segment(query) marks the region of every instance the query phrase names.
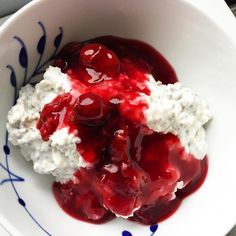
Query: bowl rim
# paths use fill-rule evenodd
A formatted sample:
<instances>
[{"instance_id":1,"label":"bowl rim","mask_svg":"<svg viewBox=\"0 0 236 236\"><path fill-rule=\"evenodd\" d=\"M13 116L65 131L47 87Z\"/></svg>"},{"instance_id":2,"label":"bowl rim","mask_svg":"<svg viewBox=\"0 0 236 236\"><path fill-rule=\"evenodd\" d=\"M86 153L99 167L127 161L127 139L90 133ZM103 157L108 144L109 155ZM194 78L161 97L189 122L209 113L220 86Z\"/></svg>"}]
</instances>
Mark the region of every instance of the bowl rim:
<instances>
[{"instance_id":1,"label":"bowl rim","mask_svg":"<svg viewBox=\"0 0 236 236\"><path fill-rule=\"evenodd\" d=\"M236 25L235 23L234 25L235 31L229 33L225 27L217 22L214 17L213 17L205 11L198 6L199 5L194 4L194 0L175 0L175 1L188 7L196 11L200 14L201 14L209 21L215 25L218 29L222 31L232 43L235 47L236 48ZM40 4L46 0L33 0L25 5L17 11L10 16L0 27L0 36L7 30L8 26L12 25L22 14L26 13L39 4ZM230 9L227 9L234 19L236 24L236 17L234 18L234 16ZM226 3L222 0L222 1L225 5L227 7ZM206 0L204 1L209 1L210 3L210 0Z\"/></svg>"}]
</instances>

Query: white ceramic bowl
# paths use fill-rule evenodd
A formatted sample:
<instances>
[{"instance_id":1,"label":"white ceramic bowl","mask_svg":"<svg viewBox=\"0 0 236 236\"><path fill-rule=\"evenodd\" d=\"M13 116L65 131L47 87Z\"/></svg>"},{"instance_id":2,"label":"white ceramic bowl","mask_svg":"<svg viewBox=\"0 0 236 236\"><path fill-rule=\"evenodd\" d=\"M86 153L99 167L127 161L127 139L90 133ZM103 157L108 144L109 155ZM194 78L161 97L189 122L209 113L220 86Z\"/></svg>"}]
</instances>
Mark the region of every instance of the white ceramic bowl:
<instances>
[{"instance_id":1,"label":"white ceramic bowl","mask_svg":"<svg viewBox=\"0 0 236 236\"><path fill-rule=\"evenodd\" d=\"M64 1L52 0L48 1L43 0L32 2L8 20L0 30L0 105L1 109L0 118L0 144L3 148L0 157L0 223L14 236L62 235L101 236L107 235L118 236L142 236L157 235L168 236L172 235L191 236L207 235L222 236L232 227L236 220L236 207L235 203L236 191L235 151L236 131L235 125L236 117L236 92L235 64L236 58L236 44L213 22L201 12L183 1L179 0L132 0L101 0L97 1L89 0L70 0ZM174 67L181 82L185 85L197 91L209 104L214 115L214 119L208 128L209 156L209 173L205 183L199 191L184 201L181 207L171 218L160 224L156 232L155 226L151 228L120 219L115 220L103 225L94 225L78 221L65 214L58 206L52 195L51 189L52 177L39 175L33 172L31 163L26 163L17 148L12 147L7 141L6 132L6 114L12 105L17 92L24 80L33 79L30 75L39 73L42 67L61 45L73 40L83 40L104 34L109 34L142 40L157 48L169 61ZM125 234L124 230L130 231Z\"/></svg>"}]
</instances>

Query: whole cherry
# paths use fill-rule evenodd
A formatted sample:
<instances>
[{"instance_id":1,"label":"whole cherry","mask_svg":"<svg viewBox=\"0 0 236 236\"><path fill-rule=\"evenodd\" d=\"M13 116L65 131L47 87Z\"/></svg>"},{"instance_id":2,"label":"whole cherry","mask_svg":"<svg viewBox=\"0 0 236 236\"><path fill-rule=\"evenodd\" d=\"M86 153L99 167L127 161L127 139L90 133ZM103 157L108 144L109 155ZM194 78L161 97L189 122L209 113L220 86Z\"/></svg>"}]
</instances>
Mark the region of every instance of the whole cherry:
<instances>
[{"instance_id":1,"label":"whole cherry","mask_svg":"<svg viewBox=\"0 0 236 236\"><path fill-rule=\"evenodd\" d=\"M107 120L108 112L108 105L103 101L101 97L91 92L89 92L79 96L74 106L75 116L75 122L77 122L80 124L82 124L90 126L98 126L102 124Z\"/></svg>"},{"instance_id":2,"label":"whole cherry","mask_svg":"<svg viewBox=\"0 0 236 236\"><path fill-rule=\"evenodd\" d=\"M118 58L113 51L110 50L101 44L95 43L91 43L86 45L81 49L80 54L80 60L82 64L86 67L94 69L97 72L101 72L101 73L106 75L109 77L114 77L118 75L120 71L120 62Z\"/></svg>"}]
</instances>

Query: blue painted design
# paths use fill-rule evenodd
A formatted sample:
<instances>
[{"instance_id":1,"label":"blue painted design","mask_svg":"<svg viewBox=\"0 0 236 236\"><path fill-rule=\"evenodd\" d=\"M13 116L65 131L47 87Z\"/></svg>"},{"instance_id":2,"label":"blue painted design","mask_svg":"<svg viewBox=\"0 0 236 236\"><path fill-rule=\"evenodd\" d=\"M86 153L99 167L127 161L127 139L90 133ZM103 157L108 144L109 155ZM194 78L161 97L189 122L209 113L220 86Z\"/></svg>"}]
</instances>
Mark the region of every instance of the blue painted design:
<instances>
[{"instance_id":1,"label":"blue painted design","mask_svg":"<svg viewBox=\"0 0 236 236\"><path fill-rule=\"evenodd\" d=\"M32 79L36 76L44 73L45 71L45 67L50 61L54 59L56 55L61 44L62 39L63 35L63 30L60 26L59 29L59 34L55 37L54 42L54 50L49 58L47 59L41 65L41 62L46 44L47 35L46 32L44 25L43 26L42 22L38 22L39 26L40 26L42 31L42 35L40 39L39 40L37 47L37 50L39 54L40 55L36 66L33 72L27 79L23 84L24 85L31 82Z\"/></svg>"},{"instance_id":2,"label":"blue painted design","mask_svg":"<svg viewBox=\"0 0 236 236\"><path fill-rule=\"evenodd\" d=\"M10 80L11 84L14 88L17 87L16 75L15 74L13 69L11 68L13 67L8 66L8 67L11 71Z\"/></svg>"},{"instance_id":3,"label":"blue painted design","mask_svg":"<svg viewBox=\"0 0 236 236\"><path fill-rule=\"evenodd\" d=\"M24 208L26 205L26 204L24 200L20 198L18 198L18 200L19 204L23 206Z\"/></svg>"},{"instance_id":4,"label":"blue painted design","mask_svg":"<svg viewBox=\"0 0 236 236\"><path fill-rule=\"evenodd\" d=\"M11 175L11 180L15 182L20 182L24 181L24 179L15 174L9 170L8 170L6 166L1 163L0 162L0 166L2 170L6 172L6 173ZM10 179L6 178L7 179L4 179L0 181L0 185L2 185L7 182L10 182ZM4 151L6 156L8 155L10 154L8 154Z\"/></svg>"},{"instance_id":5,"label":"blue painted design","mask_svg":"<svg viewBox=\"0 0 236 236\"><path fill-rule=\"evenodd\" d=\"M17 81L15 72L12 66L10 65L5 66L9 69L11 74L10 75L10 80L11 84L14 89L14 93L13 106L16 102L17 98Z\"/></svg>"},{"instance_id":6,"label":"blue painted design","mask_svg":"<svg viewBox=\"0 0 236 236\"><path fill-rule=\"evenodd\" d=\"M128 230L127 232L126 230L122 232L122 236L132 236L132 235Z\"/></svg>"},{"instance_id":7,"label":"blue painted design","mask_svg":"<svg viewBox=\"0 0 236 236\"><path fill-rule=\"evenodd\" d=\"M37 50L39 54L43 54L44 52L46 41L46 35L43 35L40 39L37 46Z\"/></svg>"},{"instance_id":8,"label":"blue painted design","mask_svg":"<svg viewBox=\"0 0 236 236\"><path fill-rule=\"evenodd\" d=\"M8 155L10 154L10 148L6 145L4 145L3 148L5 154Z\"/></svg>"},{"instance_id":9,"label":"blue painted design","mask_svg":"<svg viewBox=\"0 0 236 236\"><path fill-rule=\"evenodd\" d=\"M152 224L154 225L151 225L149 229L150 229L151 233L151 235L149 236L154 236L158 228L158 225L156 224ZM132 236L132 233L126 230L125 229L122 233L122 236Z\"/></svg>"},{"instance_id":10,"label":"blue painted design","mask_svg":"<svg viewBox=\"0 0 236 236\"><path fill-rule=\"evenodd\" d=\"M16 182L20 182L24 181L24 179L10 171L8 167L0 162L0 168L5 172L6 172L9 177L9 178L2 179L0 182L0 185L2 185L6 183L11 181ZM8 145L8 134L6 131L5 138L5 144L3 146L3 151L5 156L5 160L7 160L10 153L10 149Z\"/></svg>"},{"instance_id":11,"label":"blue painted design","mask_svg":"<svg viewBox=\"0 0 236 236\"><path fill-rule=\"evenodd\" d=\"M17 36L13 37L18 41L21 46L20 52L19 55L19 62L20 64L25 70L23 82L24 85L27 77L28 61L28 56L26 46L22 39ZM13 70L15 74L15 72L14 69L9 65L7 66L12 69L12 72Z\"/></svg>"},{"instance_id":12,"label":"blue painted design","mask_svg":"<svg viewBox=\"0 0 236 236\"><path fill-rule=\"evenodd\" d=\"M153 236L157 230L158 229L158 225L156 224L150 226L150 231L152 232L151 236Z\"/></svg>"},{"instance_id":13,"label":"blue painted design","mask_svg":"<svg viewBox=\"0 0 236 236\"><path fill-rule=\"evenodd\" d=\"M28 57L25 47L22 47L20 51L19 57L19 61L22 67L27 68L28 64Z\"/></svg>"},{"instance_id":14,"label":"blue painted design","mask_svg":"<svg viewBox=\"0 0 236 236\"><path fill-rule=\"evenodd\" d=\"M38 22L39 25L42 31L42 34L37 44L37 51L39 55L38 61L32 74L28 76L28 56L27 47L24 42L20 37L16 36L14 38L19 42L21 49L20 47L19 55L18 60L19 58L19 63L24 70L23 82L20 86L17 82L17 77L14 68L10 65L5 66L10 70L10 83L14 90L13 106L16 102L17 96L17 92L20 87L25 85L32 82L30 81L36 76L45 72L44 68L56 55L61 44L63 36L63 31L61 27L59 27L59 34L55 37L53 45L54 49L51 55L42 63L41 63L45 49L47 41L47 36L45 27L42 22ZM10 153L10 149L8 143L8 133L6 130L5 135L5 143L3 146L3 150L5 157L5 162L4 164L0 162L0 170L4 171L8 176L4 179L0 180L0 186L6 183L10 183L16 195L18 202L38 227L47 235L51 235L38 221L31 213L22 197L20 196L15 184L17 182L21 182L26 181L22 178L11 171L9 165Z\"/></svg>"},{"instance_id":15,"label":"blue painted design","mask_svg":"<svg viewBox=\"0 0 236 236\"><path fill-rule=\"evenodd\" d=\"M54 44L55 48L59 48L60 44L61 44L62 36L63 36L62 31L56 36L56 38L54 40Z\"/></svg>"}]
</instances>

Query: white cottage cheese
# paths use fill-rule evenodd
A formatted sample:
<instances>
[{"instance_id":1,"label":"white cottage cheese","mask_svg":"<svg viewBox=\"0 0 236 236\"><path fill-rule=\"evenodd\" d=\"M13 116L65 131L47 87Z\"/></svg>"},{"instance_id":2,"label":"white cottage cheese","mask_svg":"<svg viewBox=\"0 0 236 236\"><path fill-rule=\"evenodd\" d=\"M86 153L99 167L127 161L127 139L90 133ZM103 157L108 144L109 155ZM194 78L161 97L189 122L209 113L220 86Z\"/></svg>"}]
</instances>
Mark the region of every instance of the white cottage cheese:
<instances>
[{"instance_id":1,"label":"white cottage cheese","mask_svg":"<svg viewBox=\"0 0 236 236\"><path fill-rule=\"evenodd\" d=\"M51 136L47 142L43 141L39 131L36 127L37 120L39 119L40 113L45 104L51 102L57 95L72 91L66 74L62 73L60 69L55 67L49 67L44 75L44 79L34 87L27 85L21 89L17 103L8 113L8 120L7 127L9 134L9 140L12 144L20 147L22 153L27 160L32 160L34 165L34 170L43 174L51 174L55 176L57 181L64 182L72 178L75 170L86 165L82 157L76 149L76 144L80 143L80 138L75 134L69 134L67 127L58 130ZM211 117L207 104L197 96L194 92L189 89L181 87L180 83L165 85L155 81L150 75L148 85L151 91L151 96L144 96L149 106L144 113L149 128L157 132L167 133L170 132L178 136L186 151L191 153L196 157L201 159L205 156L207 147L205 139L205 132L203 126Z\"/></svg>"},{"instance_id":2,"label":"white cottage cheese","mask_svg":"<svg viewBox=\"0 0 236 236\"><path fill-rule=\"evenodd\" d=\"M145 96L149 106L144 112L147 122L147 126L154 131L164 133L172 133L178 136L182 144L185 148L186 152L193 154L197 159L203 159L207 152L207 144L205 138L205 131L203 125L207 123L212 117L212 115L205 101L201 99L198 95L188 88L182 88L180 83L162 85L161 82L156 82L152 76L149 76L148 86L151 92L150 96Z\"/></svg>"},{"instance_id":3,"label":"white cottage cheese","mask_svg":"<svg viewBox=\"0 0 236 236\"><path fill-rule=\"evenodd\" d=\"M44 79L33 88L31 85L27 85L21 89L16 105L12 107L8 114L8 120L7 127L9 134L9 141L14 145L19 146L24 157L28 160L32 160L34 165L34 170L39 173L44 174L51 174L55 176L57 181L64 182L72 178L75 170L82 166L85 166L85 163L76 149L76 144L80 142L80 139L74 135L68 133L68 128L64 128L55 132L47 142L43 141L39 131L36 127L37 120L39 119L41 109L43 108L45 104L50 102L58 95L67 92L71 90L70 84L67 78L67 75L61 72L60 68L50 67L49 68L44 75Z\"/></svg>"}]
</instances>

